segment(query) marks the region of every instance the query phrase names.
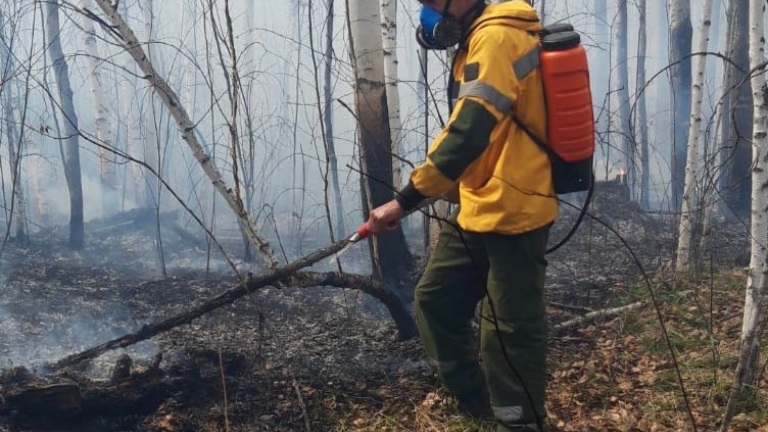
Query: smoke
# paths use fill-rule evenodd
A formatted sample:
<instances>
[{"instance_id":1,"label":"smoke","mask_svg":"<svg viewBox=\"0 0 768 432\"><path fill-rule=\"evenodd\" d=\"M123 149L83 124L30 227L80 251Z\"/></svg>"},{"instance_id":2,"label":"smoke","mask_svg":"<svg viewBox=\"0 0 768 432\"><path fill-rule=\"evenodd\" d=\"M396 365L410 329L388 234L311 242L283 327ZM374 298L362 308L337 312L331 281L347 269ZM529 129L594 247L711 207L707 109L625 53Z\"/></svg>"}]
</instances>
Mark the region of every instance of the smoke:
<instances>
[{"instance_id":1,"label":"smoke","mask_svg":"<svg viewBox=\"0 0 768 432\"><path fill-rule=\"evenodd\" d=\"M111 305L100 310L98 305L79 304L63 305L47 305L44 296L31 298L23 293L30 291L25 287L9 286L4 277L1 282L4 294L0 304L0 369L23 366L42 373L46 364L52 363L68 355L78 352L136 330L143 324L134 321L123 306ZM89 370L89 375L95 379L106 378L114 362L113 358L124 352L136 360L149 360L158 350L157 343L148 341L125 350L109 354L95 362ZM14 289L18 294L9 295Z\"/></svg>"}]
</instances>

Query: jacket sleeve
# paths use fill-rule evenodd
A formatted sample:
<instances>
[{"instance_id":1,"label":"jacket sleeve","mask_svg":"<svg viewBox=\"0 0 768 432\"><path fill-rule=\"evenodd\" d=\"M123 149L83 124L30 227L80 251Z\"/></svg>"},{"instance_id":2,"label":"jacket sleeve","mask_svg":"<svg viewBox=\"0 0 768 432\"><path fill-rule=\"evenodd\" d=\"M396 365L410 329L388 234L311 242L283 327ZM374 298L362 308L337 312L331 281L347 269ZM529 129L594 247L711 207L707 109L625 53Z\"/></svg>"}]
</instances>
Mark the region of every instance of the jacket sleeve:
<instances>
[{"instance_id":1,"label":"jacket sleeve","mask_svg":"<svg viewBox=\"0 0 768 432\"><path fill-rule=\"evenodd\" d=\"M408 185L396 194L396 198L402 207L409 210L426 198L439 196L449 190L459 181L468 167L482 155L489 146L492 132L502 119L513 111L522 87L516 75L515 67L535 43L526 43L524 47L520 46L522 39L503 26L490 26L479 30L471 38L457 103L448 124L431 146L426 162L412 171Z\"/></svg>"}]
</instances>

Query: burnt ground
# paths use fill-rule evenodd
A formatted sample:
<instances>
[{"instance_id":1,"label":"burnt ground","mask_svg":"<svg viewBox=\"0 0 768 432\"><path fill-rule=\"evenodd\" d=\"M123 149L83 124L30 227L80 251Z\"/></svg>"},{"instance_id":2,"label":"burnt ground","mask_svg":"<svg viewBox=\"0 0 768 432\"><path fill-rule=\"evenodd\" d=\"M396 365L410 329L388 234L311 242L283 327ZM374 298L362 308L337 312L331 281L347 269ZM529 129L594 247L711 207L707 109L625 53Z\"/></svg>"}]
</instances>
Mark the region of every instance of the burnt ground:
<instances>
[{"instance_id":1,"label":"burnt ground","mask_svg":"<svg viewBox=\"0 0 768 432\"><path fill-rule=\"evenodd\" d=\"M380 416L401 419L386 430L414 430L414 407L425 406L438 385L421 354L418 341L398 341L393 323L375 302L356 290L267 288L172 331L128 349L108 353L78 370L51 371L45 366L67 355L129 332L190 307L234 285L230 272L204 273L205 249L180 237L167 236L165 247L169 278L158 278L151 230L100 230L88 235L86 251L72 253L57 234L37 235L29 245L10 244L2 257L5 272L0 293L0 362L3 403L0 407L0 430L37 431L76 430L121 431L198 431L211 430L268 431L369 430L364 427ZM638 269L613 233L589 218L569 244L549 257L548 294L552 323L562 322L588 311L636 301ZM668 287L664 275L674 248L674 225L660 217L641 215L628 207L598 199L596 213L628 241L648 271L653 271L656 290ZM730 267L743 259L745 236L739 229L725 229L725 225L714 232L708 264ZM567 353L584 342L580 331L552 335L552 368L555 378ZM562 238L576 216L567 210L552 232L553 241ZM130 375L113 376L125 353L133 360ZM551 418L562 418L557 407L552 407ZM351 251L346 260L362 260ZM555 423L555 430L570 430Z\"/></svg>"}]
</instances>

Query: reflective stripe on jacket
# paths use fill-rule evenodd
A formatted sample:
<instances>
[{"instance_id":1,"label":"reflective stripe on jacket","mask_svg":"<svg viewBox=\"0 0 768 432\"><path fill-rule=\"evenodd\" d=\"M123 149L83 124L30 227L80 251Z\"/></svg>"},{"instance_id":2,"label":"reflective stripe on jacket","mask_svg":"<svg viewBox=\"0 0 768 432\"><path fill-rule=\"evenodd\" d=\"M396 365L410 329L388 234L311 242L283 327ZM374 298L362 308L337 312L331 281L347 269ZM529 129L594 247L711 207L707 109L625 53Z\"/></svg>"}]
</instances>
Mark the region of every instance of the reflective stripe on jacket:
<instances>
[{"instance_id":1,"label":"reflective stripe on jacket","mask_svg":"<svg viewBox=\"0 0 768 432\"><path fill-rule=\"evenodd\" d=\"M426 163L412 170L409 185L402 191L398 201L413 202L414 198L435 197L447 192L458 183L461 210L458 219L459 226L468 231L514 234L530 231L548 224L556 219L558 208L552 183L551 166L548 157L512 119L512 114L538 136L545 137L546 125L545 103L538 64L538 48L540 24L535 10L524 2L514 1L489 5L473 23L468 38L457 55L453 70L455 105L448 124L432 144Z\"/></svg>"}]
</instances>

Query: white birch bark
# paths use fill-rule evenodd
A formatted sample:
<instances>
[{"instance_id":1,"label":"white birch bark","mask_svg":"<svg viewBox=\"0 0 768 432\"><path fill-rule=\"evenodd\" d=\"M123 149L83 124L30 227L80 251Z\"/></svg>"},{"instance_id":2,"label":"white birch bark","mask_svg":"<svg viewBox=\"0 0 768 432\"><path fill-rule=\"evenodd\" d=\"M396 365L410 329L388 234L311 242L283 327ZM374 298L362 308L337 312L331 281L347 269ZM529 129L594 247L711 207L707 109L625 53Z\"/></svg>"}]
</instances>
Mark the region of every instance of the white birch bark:
<instances>
[{"instance_id":1,"label":"white birch bark","mask_svg":"<svg viewBox=\"0 0 768 432\"><path fill-rule=\"evenodd\" d=\"M348 0L347 4L350 24L350 31L354 54L356 76L355 95L358 114L361 123L371 122L375 124L375 118L381 118L386 112L386 107L382 106L382 101L386 101L384 62L382 56L382 46L379 2L352 0ZM364 196L367 200L365 206L369 211L375 207L372 195L369 191L372 181L368 180L368 176L376 176L371 171L370 161L365 161L365 152L361 152L361 166L364 176L363 185L367 185ZM376 243L379 236L374 236L372 240L374 244L371 249L374 266L374 273L381 273L381 258ZM365 112L361 112L360 106L368 108ZM364 149L367 143L361 143ZM366 218L368 213L364 211Z\"/></svg>"},{"instance_id":2,"label":"white birch bark","mask_svg":"<svg viewBox=\"0 0 768 432\"><path fill-rule=\"evenodd\" d=\"M687 157L685 172L685 179L679 228L676 269L677 273L685 273L691 271L691 254L692 224L695 201L695 189L696 185L702 117L702 105L704 93L706 62L706 56L700 55L693 58L693 80L691 94L691 114L688 134ZM697 52L706 52L709 44L712 8L712 0L704 0L703 7L703 17L700 29L700 39Z\"/></svg>"},{"instance_id":3,"label":"white birch bark","mask_svg":"<svg viewBox=\"0 0 768 432\"><path fill-rule=\"evenodd\" d=\"M96 41L94 22L89 16L81 15L81 22L83 30L83 41L86 53L86 64L91 96L91 102L96 138L101 142L109 146L114 145L114 136L111 119L103 86L103 81L101 73L101 57ZM111 216L117 212L117 191L116 170L112 154L100 146L98 150L100 161L100 176L102 216ZM81 9L91 8L93 0L81 0Z\"/></svg>"},{"instance_id":4,"label":"white birch bark","mask_svg":"<svg viewBox=\"0 0 768 432\"><path fill-rule=\"evenodd\" d=\"M156 71L143 50L141 44L132 30L125 22L109 0L95 0L107 17L124 40L124 47L132 56L144 74L145 78L161 99L175 120L183 138L215 188L222 196L233 211L252 245L256 245L262 257L272 271L277 267L269 244L261 238L250 223L245 209L237 202L236 197L232 189L228 187L211 158L205 151L195 134L195 125L180 102L176 93L162 77Z\"/></svg>"},{"instance_id":5,"label":"white birch bark","mask_svg":"<svg viewBox=\"0 0 768 432\"><path fill-rule=\"evenodd\" d=\"M393 185L398 191L402 186L402 163L399 158L402 154L402 128L400 116L400 102L398 86L397 30L397 0L381 0L382 41L384 58L384 69L390 132L392 144Z\"/></svg>"},{"instance_id":6,"label":"white birch bark","mask_svg":"<svg viewBox=\"0 0 768 432\"><path fill-rule=\"evenodd\" d=\"M768 101L766 97L766 78L764 74L754 73L751 79L753 91L755 116L753 132L752 202L751 209L751 257L746 296L742 332L742 350L749 353L746 357L752 360L746 365L746 370L741 384L750 384L754 382L757 371L762 318L761 300L768 276L768 264L766 260L768 251L768 196L765 192L768 188ZM760 0L751 0L750 5L750 62L753 69L766 63L764 43L764 2Z\"/></svg>"},{"instance_id":7,"label":"white birch bark","mask_svg":"<svg viewBox=\"0 0 768 432\"><path fill-rule=\"evenodd\" d=\"M721 425L721 431L727 430L730 420L734 413L737 397L744 387L753 385L759 371L760 338L762 333L763 320L762 299L768 277L768 196L765 192L768 188L768 100L765 74L761 73L753 73L751 79L754 103L752 190L751 217L751 256L746 291L740 346L739 362L737 366L733 388L727 405L725 417ZM764 0L750 0L749 36L750 44L750 68L764 67L765 61Z\"/></svg>"}]
</instances>

